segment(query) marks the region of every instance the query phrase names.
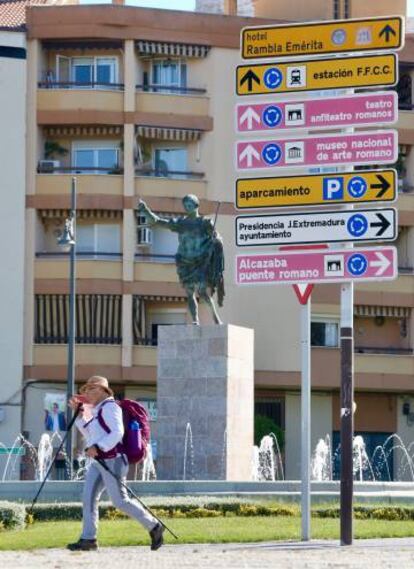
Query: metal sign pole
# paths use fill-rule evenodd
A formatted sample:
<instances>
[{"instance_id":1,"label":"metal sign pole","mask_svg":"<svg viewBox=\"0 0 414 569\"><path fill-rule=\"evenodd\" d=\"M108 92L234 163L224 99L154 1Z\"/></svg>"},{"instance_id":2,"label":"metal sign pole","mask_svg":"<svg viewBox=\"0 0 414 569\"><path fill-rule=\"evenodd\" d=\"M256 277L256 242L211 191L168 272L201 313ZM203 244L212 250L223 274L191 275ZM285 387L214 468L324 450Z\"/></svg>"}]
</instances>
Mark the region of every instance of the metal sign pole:
<instances>
[{"instance_id":1,"label":"metal sign pole","mask_svg":"<svg viewBox=\"0 0 414 569\"><path fill-rule=\"evenodd\" d=\"M354 388L353 359L353 300L354 294L353 282L341 285L341 322L340 326L341 364L340 416L341 429L340 433L341 455L340 512L340 531L341 545L351 545L353 538L353 439L354 425L353 410Z\"/></svg>"},{"instance_id":2,"label":"metal sign pole","mask_svg":"<svg viewBox=\"0 0 414 569\"><path fill-rule=\"evenodd\" d=\"M310 519L311 495L310 472L311 446L311 371L310 364L311 360L310 345L310 325L311 301L309 296L308 302L301 305L301 515L302 541L309 541L311 537L310 534Z\"/></svg>"}]
</instances>

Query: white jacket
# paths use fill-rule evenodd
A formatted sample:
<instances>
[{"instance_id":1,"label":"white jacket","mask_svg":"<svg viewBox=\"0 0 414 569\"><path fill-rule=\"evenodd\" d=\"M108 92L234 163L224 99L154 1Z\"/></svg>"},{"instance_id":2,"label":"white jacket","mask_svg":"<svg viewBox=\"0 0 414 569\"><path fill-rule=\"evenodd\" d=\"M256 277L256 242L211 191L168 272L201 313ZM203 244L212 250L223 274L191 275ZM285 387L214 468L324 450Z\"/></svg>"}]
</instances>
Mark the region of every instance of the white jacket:
<instances>
[{"instance_id":1,"label":"white jacket","mask_svg":"<svg viewBox=\"0 0 414 569\"><path fill-rule=\"evenodd\" d=\"M124 428L121 408L115 401L113 397L109 397L92 408L92 419L87 421L82 417L77 418L75 422L76 426L86 439L86 447L90 447L96 444L102 451L107 452L113 449L117 444L121 442L124 434ZM102 409L102 418L110 431L108 434L100 424L97 415L101 407Z\"/></svg>"}]
</instances>

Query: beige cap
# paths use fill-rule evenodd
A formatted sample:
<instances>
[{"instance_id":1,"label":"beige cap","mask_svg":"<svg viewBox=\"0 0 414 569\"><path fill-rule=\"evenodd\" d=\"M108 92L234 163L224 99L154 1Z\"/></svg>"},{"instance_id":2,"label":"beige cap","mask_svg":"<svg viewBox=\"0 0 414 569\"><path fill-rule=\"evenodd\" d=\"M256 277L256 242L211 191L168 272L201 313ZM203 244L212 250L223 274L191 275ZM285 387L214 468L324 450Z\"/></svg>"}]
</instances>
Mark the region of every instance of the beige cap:
<instances>
[{"instance_id":1,"label":"beige cap","mask_svg":"<svg viewBox=\"0 0 414 569\"><path fill-rule=\"evenodd\" d=\"M87 382L80 390L81 393L86 392L89 388L94 387L100 387L109 394L113 396L113 391L110 389L109 384L107 378L106 378L102 376L91 376L87 381Z\"/></svg>"}]
</instances>

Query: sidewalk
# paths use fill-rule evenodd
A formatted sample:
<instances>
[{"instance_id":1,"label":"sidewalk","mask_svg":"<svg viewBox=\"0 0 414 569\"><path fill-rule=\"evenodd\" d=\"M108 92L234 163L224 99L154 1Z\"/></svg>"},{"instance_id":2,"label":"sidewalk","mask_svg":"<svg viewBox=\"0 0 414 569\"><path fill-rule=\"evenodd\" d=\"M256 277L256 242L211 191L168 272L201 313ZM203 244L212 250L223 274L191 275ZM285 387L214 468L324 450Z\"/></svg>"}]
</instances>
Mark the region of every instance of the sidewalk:
<instances>
[{"instance_id":1,"label":"sidewalk","mask_svg":"<svg viewBox=\"0 0 414 569\"><path fill-rule=\"evenodd\" d=\"M381 540L355 540L353 547L340 547L337 541L313 541L309 543L278 542L254 544L236 544L165 546L157 552L151 552L148 547L102 548L99 552L75 553L60 549L40 550L28 552L0 552L0 566L10 569L21 568L39 569L46 567L50 569L72 569L87 565L88 569L130 569L140 566L146 569L229 569L259 568L264 569L346 569L350 568L367 569L387 569L391 568L406 569L414 568L414 538Z\"/></svg>"}]
</instances>

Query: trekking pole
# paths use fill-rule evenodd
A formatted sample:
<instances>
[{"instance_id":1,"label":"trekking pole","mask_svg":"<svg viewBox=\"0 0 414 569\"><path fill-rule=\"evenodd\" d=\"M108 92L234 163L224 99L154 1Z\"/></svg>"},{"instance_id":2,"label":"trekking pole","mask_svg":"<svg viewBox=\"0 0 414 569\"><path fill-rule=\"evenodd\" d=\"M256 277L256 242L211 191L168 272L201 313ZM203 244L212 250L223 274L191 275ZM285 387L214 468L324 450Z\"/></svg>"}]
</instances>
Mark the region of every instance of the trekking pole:
<instances>
[{"instance_id":1,"label":"trekking pole","mask_svg":"<svg viewBox=\"0 0 414 569\"><path fill-rule=\"evenodd\" d=\"M28 515L31 515L34 507L43 488L46 482L57 457L66 441L68 435L76 419L77 418L82 407L81 403L77 407L72 418L67 427L66 433L62 440L50 465L47 472L37 493L32 503L28 512Z\"/></svg>"},{"instance_id":2,"label":"trekking pole","mask_svg":"<svg viewBox=\"0 0 414 569\"><path fill-rule=\"evenodd\" d=\"M137 494L128 487L107 465L104 460L99 458L95 457L95 460L108 472L116 479L118 483L128 491L132 497L133 497L153 516L172 536L176 539L178 539L177 535L159 518L153 513L149 507L145 505L141 499L137 495Z\"/></svg>"}]
</instances>

